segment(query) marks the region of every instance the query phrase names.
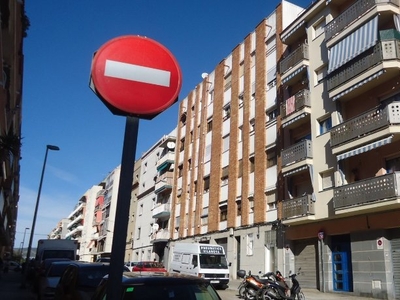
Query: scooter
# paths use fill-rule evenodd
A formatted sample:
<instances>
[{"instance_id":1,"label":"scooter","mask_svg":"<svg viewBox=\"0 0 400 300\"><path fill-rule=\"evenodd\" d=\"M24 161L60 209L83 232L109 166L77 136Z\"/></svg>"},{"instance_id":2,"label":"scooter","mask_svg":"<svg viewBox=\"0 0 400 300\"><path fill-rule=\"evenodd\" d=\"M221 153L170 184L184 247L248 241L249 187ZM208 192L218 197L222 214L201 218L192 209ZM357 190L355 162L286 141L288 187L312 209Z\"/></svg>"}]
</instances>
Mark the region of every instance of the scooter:
<instances>
[{"instance_id":1,"label":"scooter","mask_svg":"<svg viewBox=\"0 0 400 300\"><path fill-rule=\"evenodd\" d=\"M289 271L289 277L292 281L292 285L290 290L284 278L278 270L276 273L277 282L269 282L269 284L264 286L261 290L258 291L257 295L257 299L268 300L305 300L305 297L302 291L299 283L296 277L299 273L300 269L297 273L292 274Z\"/></svg>"},{"instance_id":2,"label":"scooter","mask_svg":"<svg viewBox=\"0 0 400 300\"><path fill-rule=\"evenodd\" d=\"M272 280L271 276L275 276L273 272L269 272L261 276L252 275L250 270L247 276L245 270L237 270L237 276L244 279L239 286L239 297L243 298L247 300L258 300L257 295L260 290Z\"/></svg>"}]
</instances>

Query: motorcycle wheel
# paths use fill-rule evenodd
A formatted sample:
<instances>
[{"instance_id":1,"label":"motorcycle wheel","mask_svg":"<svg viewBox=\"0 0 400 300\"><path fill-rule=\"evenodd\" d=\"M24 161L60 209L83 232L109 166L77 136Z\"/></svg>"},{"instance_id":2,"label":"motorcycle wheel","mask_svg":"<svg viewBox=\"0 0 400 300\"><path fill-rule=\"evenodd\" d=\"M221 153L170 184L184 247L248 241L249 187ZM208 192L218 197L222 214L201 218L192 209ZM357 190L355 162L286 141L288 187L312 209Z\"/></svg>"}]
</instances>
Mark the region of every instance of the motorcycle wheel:
<instances>
[{"instance_id":1,"label":"motorcycle wheel","mask_svg":"<svg viewBox=\"0 0 400 300\"><path fill-rule=\"evenodd\" d=\"M251 292L250 294L247 288L244 293L244 298L247 300L256 300L255 292L254 291L252 296Z\"/></svg>"},{"instance_id":2,"label":"motorcycle wheel","mask_svg":"<svg viewBox=\"0 0 400 300\"><path fill-rule=\"evenodd\" d=\"M302 293L304 292L299 292L297 295L297 300L305 300L306 299L304 294Z\"/></svg>"},{"instance_id":3,"label":"motorcycle wheel","mask_svg":"<svg viewBox=\"0 0 400 300\"><path fill-rule=\"evenodd\" d=\"M244 298L245 296L246 287L247 286L243 285L239 287L239 296L240 298Z\"/></svg>"}]
</instances>

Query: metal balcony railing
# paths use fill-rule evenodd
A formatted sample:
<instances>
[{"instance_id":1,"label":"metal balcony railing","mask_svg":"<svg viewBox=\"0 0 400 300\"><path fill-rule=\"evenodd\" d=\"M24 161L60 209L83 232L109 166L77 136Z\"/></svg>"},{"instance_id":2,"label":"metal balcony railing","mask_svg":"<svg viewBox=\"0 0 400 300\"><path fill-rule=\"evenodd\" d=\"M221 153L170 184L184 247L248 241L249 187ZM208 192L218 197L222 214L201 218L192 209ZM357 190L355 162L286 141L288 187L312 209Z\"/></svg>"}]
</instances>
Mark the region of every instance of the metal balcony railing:
<instances>
[{"instance_id":1,"label":"metal balcony railing","mask_svg":"<svg viewBox=\"0 0 400 300\"><path fill-rule=\"evenodd\" d=\"M373 49L371 53L365 56L360 56L361 58L354 60L338 70L337 72L333 72L329 77L327 81L327 89L330 91L334 89L353 78L361 74L376 65L383 62L385 60L400 60L400 41L395 38L391 38L393 39L381 41L373 47Z\"/></svg>"},{"instance_id":2,"label":"metal balcony railing","mask_svg":"<svg viewBox=\"0 0 400 300\"><path fill-rule=\"evenodd\" d=\"M297 143L282 151L282 165L285 166L308 158L312 158L313 157L312 152L312 142L309 140L304 140L298 143Z\"/></svg>"},{"instance_id":3,"label":"metal balcony railing","mask_svg":"<svg viewBox=\"0 0 400 300\"><path fill-rule=\"evenodd\" d=\"M315 210L314 203L312 200L312 195L304 195L306 196L298 197L293 199L287 200L285 200L281 203L283 204L282 209L282 217L283 219L287 219L297 217L301 217L315 214Z\"/></svg>"},{"instance_id":4,"label":"metal balcony railing","mask_svg":"<svg viewBox=\"0 0 400 300\"><path fill-rule=\"evenodd\" d=\"M363 15L372 8L379 4L384 4L391 3L399 7L399 0L359 0L352 5L338 16L326 25L324 29L325 31L325 39L326 41L330 39L334 36L339 33Z\"/></svg>"},{"instance_id":5,"label":"metal balcony railing","mask_svg":"<svg viewBox=\"0 0 400 300\"><path fill-rule=\"evenodd\" d=\"M302 44L301 46L296 49L280 62L280 73L283 74L301 61L305 59L308 60L309 58L309 49L307 44Z\"/></svg>"},{"instance_id":6,"label":"metal balcony railing","mask_svg":"<svg viewBox=\"0 0 400 300\"><path fill-rule=\"evenodd\" d=\"M292 114L293 113L302 109L305 107L311 107L310 93L309 90L305 89L298 92L298 93L294 95L295 99L294 110L288 112L287 107L287 102L290 101L290 98L284 101L284 102L281 106L281 114L282 118L284 118Z\"/></svg>"},{"instance_id":7,"label":"metal balcony railing","mask_svg":"<svg viewBox=\"0 0 400 300\"><path fill-rule=\"evenodd\" d=\"M376 108L340 124L331 129L330 134L330 141L331 147L334 147L374 132L378 130L389 126L392 124L400 124L400 102L394 102L382 109Z\"/></svg>"},{"instance_id":8,"label":"metal balcony railing","mask_svg":"<svg viewBox=\"0 0 400 300\"><path fill-rule=\"evenodd\" d=\"M400 172L396 172L359 181L339 187L334 188L334 192L333 201L335 209L340 209L372 203L399 197Z\"/></svg>"}]
</instances>

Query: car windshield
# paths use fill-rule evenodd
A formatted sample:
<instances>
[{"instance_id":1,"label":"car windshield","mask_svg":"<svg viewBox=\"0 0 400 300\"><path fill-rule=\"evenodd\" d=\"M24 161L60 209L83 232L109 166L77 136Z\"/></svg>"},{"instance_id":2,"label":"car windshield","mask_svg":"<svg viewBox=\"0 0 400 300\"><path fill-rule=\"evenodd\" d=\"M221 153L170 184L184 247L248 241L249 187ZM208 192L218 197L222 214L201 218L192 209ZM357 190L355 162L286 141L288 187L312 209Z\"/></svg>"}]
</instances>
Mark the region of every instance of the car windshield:
<instances>
[{"instance_id":1,"label":"car windshield","mask_svg":"<svg viewBox=\"0 0 400 300\"><path fill-rule=\"evenodd\" d=\"M96 287L100 282L105 275L108 274L109 270L109 266L103 265L104 266L96 267L97 268L91 267L87 267L83 268L79 271L78 280L80 286L92 287Z\"/></svg>"},{"instance_id":2,"label":"car windshield","mask_svg":"<svg viewBox=\"0 0 400 300\"><path fill-rule=\"evenodd\" d=\"M48 271L47 276L50 277L61 277L61 276L64 271L68 266L68 264L51 264L51 265Z\"/></svg>"},{"instance_id":3,"label":"car windshield","mask_svg":"<svg viewBox=\"0 0 400 300\"><path fill-rule=\"evenodd\" d=\"M227 269L228 267L227 261L224 255L215 255L205 254L201 254L200 257L200 267L203 268L223 269Z\"/></svg>"},{"instance_id":4,"label":"car windshield","mask_svg":"<svg viewBox=\"0 0 400 300\"><path fill-rule=\"evenodd\" d=\"M186 300L190 299L201 300L218 300L220 299L213 288L208 284L174 285L138 285L124 286L122 300L143 299L147 299L168 300L172 299L177 300Z\"/></svg>"}]
</instances>

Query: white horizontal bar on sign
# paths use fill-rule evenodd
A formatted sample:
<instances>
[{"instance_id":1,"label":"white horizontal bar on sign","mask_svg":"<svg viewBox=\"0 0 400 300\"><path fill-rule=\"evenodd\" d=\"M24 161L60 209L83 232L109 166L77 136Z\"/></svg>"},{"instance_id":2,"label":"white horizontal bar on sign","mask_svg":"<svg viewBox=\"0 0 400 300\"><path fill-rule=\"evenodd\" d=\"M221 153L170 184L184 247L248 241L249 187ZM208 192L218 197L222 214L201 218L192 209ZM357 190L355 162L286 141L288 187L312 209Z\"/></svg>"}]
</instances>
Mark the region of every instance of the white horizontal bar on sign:
<instances>
[{"instance_id":1,"label":"white horizontal bar on sign","mask_svg":"<svg viewBox=\"0 0 400 300\"><path fill-rule=\"evenodd\" d=\"M170 82L171 72L163 70L147 67L121 62L110 60L106 60L104 75L110 77L134 81L151 84L168 87L170 86Z\"/></svg>"}]
</instances>

